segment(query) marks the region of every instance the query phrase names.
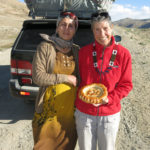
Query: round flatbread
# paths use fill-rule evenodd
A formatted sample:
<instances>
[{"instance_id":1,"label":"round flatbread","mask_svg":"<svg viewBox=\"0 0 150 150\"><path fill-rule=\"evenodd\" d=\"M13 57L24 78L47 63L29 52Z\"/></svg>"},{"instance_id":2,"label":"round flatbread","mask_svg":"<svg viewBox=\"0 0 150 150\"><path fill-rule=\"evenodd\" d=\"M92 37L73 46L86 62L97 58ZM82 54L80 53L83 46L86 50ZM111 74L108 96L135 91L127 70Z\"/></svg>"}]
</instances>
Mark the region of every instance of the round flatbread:
<instances>
[{"instance_id":1,"label":"round flatbread","mask_svg":"<svg viewBox=\"0 0 150 150\"><path fill-rule=\"evenodd\" d=\"M94 104L98 104L102 103L102 99L106 97L107 97L108 93L107 94L107 89L103 84L97 83L92 83L94 84L87 85L82 87L79 92L79 98L85 102L88 103Z\"/></svg>"}]
</instances>

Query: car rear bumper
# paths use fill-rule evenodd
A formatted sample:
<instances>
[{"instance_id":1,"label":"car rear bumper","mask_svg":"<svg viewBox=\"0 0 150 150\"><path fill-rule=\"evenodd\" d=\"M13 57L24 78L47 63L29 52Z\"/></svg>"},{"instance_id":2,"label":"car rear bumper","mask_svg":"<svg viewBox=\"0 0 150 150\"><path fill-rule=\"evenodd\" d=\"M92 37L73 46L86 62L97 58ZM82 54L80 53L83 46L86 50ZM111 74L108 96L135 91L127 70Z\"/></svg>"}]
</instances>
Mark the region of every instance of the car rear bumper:
<instances>
[{"instance_id":1,"label":"car rear bumper","mask_svg":"<svg viewBox=\"0 0 150 150\"><path fill-rule=\"evenodd\" d=\"M21 99L26 99L35 100L37 94L39 90L39 87L27 86L20 86L18 80L16 79L10 79L9 82L9 90L12 96L14 97L23 98ZM21 90L23 92L28 92L31 94L29 95L20 95Z\"/></svg>"}]
</instances>

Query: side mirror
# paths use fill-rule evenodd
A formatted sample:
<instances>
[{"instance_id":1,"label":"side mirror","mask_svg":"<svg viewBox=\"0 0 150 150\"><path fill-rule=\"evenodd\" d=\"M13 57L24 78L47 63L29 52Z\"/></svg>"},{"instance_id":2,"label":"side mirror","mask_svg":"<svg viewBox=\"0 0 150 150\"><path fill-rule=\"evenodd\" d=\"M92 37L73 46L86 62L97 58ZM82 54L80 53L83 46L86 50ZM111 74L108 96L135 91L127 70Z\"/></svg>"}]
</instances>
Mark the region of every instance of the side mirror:
<instances>
[{"instance_id":1,"label":"side mirror","mask_svg":"<svg viewBox=\"0 0 150 150\"><path fill-rule=\"evenodd\" d=\"M121 42L121 36L117 35L114 36L116 42Z\"/></svg>"}]
</instances>

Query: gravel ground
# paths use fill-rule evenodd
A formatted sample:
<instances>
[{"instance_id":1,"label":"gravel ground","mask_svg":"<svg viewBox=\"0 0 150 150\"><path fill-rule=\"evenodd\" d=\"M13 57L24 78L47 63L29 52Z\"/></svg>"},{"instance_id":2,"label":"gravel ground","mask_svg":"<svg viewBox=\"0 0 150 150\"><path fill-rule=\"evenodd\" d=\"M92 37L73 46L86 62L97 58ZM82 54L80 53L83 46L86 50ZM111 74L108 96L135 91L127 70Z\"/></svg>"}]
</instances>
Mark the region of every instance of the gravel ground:
<instances>
[{"instance_id":1,"label":"gravel ground","mask_svg":"<svg viewBox=\"0 0 150 150\"><path fill-rule=\"evenodd\" d=\"M130 31L124 28L117 27L115 30L115 34L119 32L123 39L121 44L127 47L130 51L132 56L133 72L133 83L134 87L131 93L126 98L122 100L122 104L121 119L120 127L117 139L116 148L118 150L149 150L150 148L150 103L149 97L150 97L149 91L150 83L150 58L149 60L150 54L149 49L150 45L144 43L145 41L143 37L140 42L136 33L141 32L142 35L142 31L136 30L134 34ZM0 144L0 150L32 150L33 142L31 125L31 121L33 116L34 108L34 104L26 104L20 99L16 99L12 97L9 92L8 86L8 82L10 77L9 71L10 59L10 49L6 49L0 52L0 79L1 77L0 84ZM78 150L78 144L77 146L75 150ZM132 39L130 38L132 34ZM138 43L142 43L142 45Z\"/></svg>"},{"instance_id":2,"label":"gravel ground","mask_svg":"<svg viewBox=\"0 0 150 150\"><path fill-rule=\"evenodd\" d=\"M1 7L0 8L0 40L1 38L0 45L0 101L0 150L32 150L33 145L33 141L31 125L31 121L33 116L34 110L34 104L26 104L23 100L14 98L10 95L9 91L8 82L10 78L10 48L17 35L20 30L23 20L27 18L27 11L23 4L18 3L17 0L0 0ZM121 44L130 50L132 56L133 74L133 82L134 88L126 98L122 100L122 104L121 119L119 131L116 146L116 150L150 150L150 91L149 93L150 85L150 50L150 29L129 29L115 26L115 30L114 34L118 34L122 36L122 40ZM77 145L75 150L78 150L78 145Z\"/></svg>"}]
</instances>

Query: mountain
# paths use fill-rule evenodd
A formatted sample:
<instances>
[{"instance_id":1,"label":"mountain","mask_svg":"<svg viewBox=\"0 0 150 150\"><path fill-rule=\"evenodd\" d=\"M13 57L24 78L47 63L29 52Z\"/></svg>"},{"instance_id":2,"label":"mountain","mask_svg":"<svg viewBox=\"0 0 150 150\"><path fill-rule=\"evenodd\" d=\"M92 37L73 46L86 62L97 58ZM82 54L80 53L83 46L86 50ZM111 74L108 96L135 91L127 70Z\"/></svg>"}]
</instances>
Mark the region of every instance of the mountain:
<instances>
[{"instance_id":1,"label":"mountain","mask_svg":"<svg viewBox=\"0 0 150 150\"><path fill-rule=\"evenodd\" d=\"M16 16L21 17L28 15L28 10L25 4L26 3L20 2L17 0L0 0L0 7L1 5L0 10L0 15L6 15L7 17L8 13L10 15L16 15L14 16L18 17ZM10 17L9 19L11 19Z\"/></svg>"},{"instance_id":2,"label":"mountain","mask_svg":"<svg viewBox=\"0 0 150 150\"><path fill-rule=\"evenodd\" d=\"M20 2L17 0L0 0L0 40L0 50L5 49L3 48L7 48L11 46L12 46L13 43L17 35L20 31L22 24L25 19L29 19L28 14L28 10L25 4L25 3Z\"/></svg>"},{"instance_id":3,"label":"mountain","mask_svg":"<svg viewBox=\"0 0 150 150\"><path fill-rule=\"evenodd\" d=\"M115 26L116 25L121 26L129 28L150 28L150 19L136 19L127 18L123 19L113 22Z\"/></svg>"}]
</instances>

